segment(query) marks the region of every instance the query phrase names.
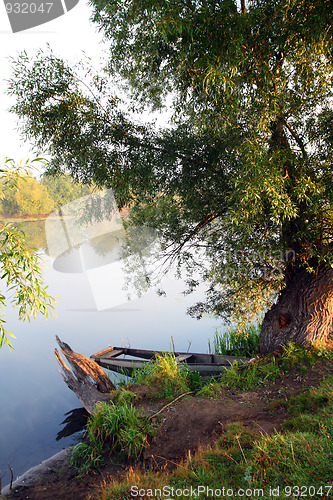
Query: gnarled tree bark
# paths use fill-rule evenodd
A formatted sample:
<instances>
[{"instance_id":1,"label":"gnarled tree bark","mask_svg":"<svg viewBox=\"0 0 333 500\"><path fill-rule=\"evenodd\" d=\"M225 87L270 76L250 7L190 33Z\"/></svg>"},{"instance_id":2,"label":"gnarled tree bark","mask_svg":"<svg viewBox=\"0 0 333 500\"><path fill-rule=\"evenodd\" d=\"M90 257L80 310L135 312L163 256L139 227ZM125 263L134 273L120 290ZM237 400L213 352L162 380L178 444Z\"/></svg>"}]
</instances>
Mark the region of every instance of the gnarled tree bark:
<instances>
[{"instance_id":1,"label":"gnarled tree bark","mask_svg":"<svg viewBox=\"0 0 333 500\"><path fill-rule=\"evenodd\" d=\"M310 346L319 343L326 345L332 345L333 337L333 268L321 265L316 268L315 272L309 272L304 268L299 268L287 282L286 286L281 292L277 302L266 314L262 323L261 340L261 353L268 353L290 342L303 346Z\"/></svg>"},{"instance_id":2,"label":"gnarled tree bark","mask_svg":"<svg viewBox=\"0 0 333 500\"><path fill-rule=\"evenodd\" d=\"M73 351L69 345L63 342L56 336L57 341L62 352L72 368L72 371L70 370L61 357L57 349L55 349L55 355L63 371L62 375L67 385L76 395L86 410L92 415L98 402L111 402L111 392L116 388L100 366L95 362L85 356Z\"/></svg>"}]
</instances>

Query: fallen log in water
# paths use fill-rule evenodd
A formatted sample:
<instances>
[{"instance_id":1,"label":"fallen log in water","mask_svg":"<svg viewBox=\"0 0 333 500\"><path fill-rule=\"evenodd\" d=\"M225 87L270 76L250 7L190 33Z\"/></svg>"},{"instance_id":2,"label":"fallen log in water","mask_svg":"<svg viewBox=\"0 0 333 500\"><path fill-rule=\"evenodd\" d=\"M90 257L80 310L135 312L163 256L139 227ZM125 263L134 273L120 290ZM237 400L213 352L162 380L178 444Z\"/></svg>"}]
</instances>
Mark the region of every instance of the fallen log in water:
<instances>
[{"instance_id":1,"label":"fallen log in water","mask_svg":"<svg viewBox=\"0 0 333 500\"><path fill-rule=\"evenodd\" d=\"M115 385L111 381L100 366L94 361L85 356L73 351L69 345L63 342L56 336L57 341L62 352L71 366L72 370L65 363L57 349L55 349L55 355L62 369L61 373L67 386L74 392L86 410L91 414L95 411L96 402L111 402L111 396L110 392L116 389Z\"/></svg>"}]
</instances>

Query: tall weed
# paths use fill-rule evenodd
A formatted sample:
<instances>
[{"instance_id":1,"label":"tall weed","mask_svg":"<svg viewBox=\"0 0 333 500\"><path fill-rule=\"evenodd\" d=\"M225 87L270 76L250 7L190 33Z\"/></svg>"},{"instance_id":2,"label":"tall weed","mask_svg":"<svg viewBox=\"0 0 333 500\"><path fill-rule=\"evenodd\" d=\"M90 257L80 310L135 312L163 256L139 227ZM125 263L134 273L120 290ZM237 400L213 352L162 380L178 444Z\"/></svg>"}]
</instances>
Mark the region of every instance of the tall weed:
<instances>
[{"instance_id":1,"label":"tall weed","mask_svg":"<svg viewBox=\"0 0 333 500\"><path fill-rule=\"evenodd\" d=\"M116 454L118 458L135 459L139 456L146 445L149 435L152 434L152 428L148 421L138 414L135 408L124 399L121 404L115 404L101 403L97 405L94 414L88 419L87 428L87 437L88 443L80 443L73 448L71 460L71 465L79 471L79 475L83 476L92 469L99 469L102 465L106 454Z\"/></svg>"},{"instance_id":2,"label":"tall weed","mask_svg":"<svg viewBox=\"0 0 333 500\"><path fill-rule=\"evenodd\" d=\"M257 324L248 326L241 330L235 329L230 329L227 331L222 333L217 330L216 329L212 343L208 342L210 352L216 354L251 357L255 356L259 354L260 340L260 335L261 329L260 325Z\"/></svg>"},{"instance_id":3,"label":"tall weed","mask_svg":"<svg viewBox=\"0 0 333 500\"><path fill-rule=\"evenodd\" d=\"M200 388L202 384L202 379L199 374L195 374L190 371L186 364L182 363L178 363L174 353L165 353L162 355L157 354L155 359L150 361L141 369L135 370L132 375L135 383L144 384L155 384L158 389L158 391L155 396L158 399L172 399L182 393Z\"/></svg>"},{"instance_id":4,"label":"tall weed","mask_svg":"<svg viewBox=\"0 0 333 500\"><path fill-rule=\"evenodd\" d=\"M95 413L88 419L88 427L90 432L100 441L108 446L110 452L125 453L127 458L137 458L146 444L148 427L143 417L141 417L133 406L125 401L120 405L102 403L98 404Z\"/></svg>"}]
</instances>

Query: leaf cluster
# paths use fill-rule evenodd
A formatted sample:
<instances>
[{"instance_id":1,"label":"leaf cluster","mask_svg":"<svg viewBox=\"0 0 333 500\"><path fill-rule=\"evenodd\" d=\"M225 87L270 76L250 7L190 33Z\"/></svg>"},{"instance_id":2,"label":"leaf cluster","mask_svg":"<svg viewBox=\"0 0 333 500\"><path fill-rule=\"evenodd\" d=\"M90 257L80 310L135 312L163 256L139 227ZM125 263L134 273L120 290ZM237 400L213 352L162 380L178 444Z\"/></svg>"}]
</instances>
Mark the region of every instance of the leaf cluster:
<instances>
[{"instance_id":1,"label":"leaf cluster","mask_svg":"<svg viewBox=\"0 0 333 500\"><path fill-rule=\"evenodd\" d=\"M9 337L15 337L5 327L4 310L9 300L18 310L19 319L30 321L31 317L35 318L38 312L46 316L53 310L55 301L47 292L47 286L44 285L40 258L28 242L24 233L18 226L0 220L0 258L1 264L0 275L3 285L0 294L0 348L5 344L12 347ZM29 162L25 163L21 169L16 167L13 160L6 160L0 170L1 178L1 191L3 195L7 189L13 189L18 186L22 169L26 172L29 168Z\"/></svg>"}]
</instances>

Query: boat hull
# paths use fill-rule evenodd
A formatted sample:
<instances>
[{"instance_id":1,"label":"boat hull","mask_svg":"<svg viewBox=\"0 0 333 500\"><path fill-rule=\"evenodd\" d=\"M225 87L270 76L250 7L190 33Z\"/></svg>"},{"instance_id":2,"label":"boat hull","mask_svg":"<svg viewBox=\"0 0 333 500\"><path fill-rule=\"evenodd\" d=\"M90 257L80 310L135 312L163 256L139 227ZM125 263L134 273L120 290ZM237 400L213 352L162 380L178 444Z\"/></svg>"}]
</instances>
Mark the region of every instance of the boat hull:
<instances>
[{"instance_id":1,"label":"boat hull","mask_svg":"<svg viewBox=\"0 0 333 500\"><path fill-rule=\"evenodd\" d=\"M144 368L150 360L156 359L157 356L165 354L163 351L158 351L139 349L116 347L110 347L90 356L91 358L104 368L116 372L132 377L133 371ZM250 360L250 358L228 356L212 354L196 353L174 352L176 359L179 364L186 364L189 370L193 372L198 372L203 378L218 376L231 366L233 363L244 364ZM142 359L119 359L119 356L128 356Z\"/></svg>"}]
</instances>

